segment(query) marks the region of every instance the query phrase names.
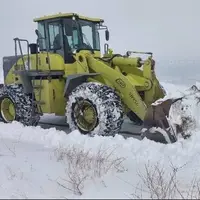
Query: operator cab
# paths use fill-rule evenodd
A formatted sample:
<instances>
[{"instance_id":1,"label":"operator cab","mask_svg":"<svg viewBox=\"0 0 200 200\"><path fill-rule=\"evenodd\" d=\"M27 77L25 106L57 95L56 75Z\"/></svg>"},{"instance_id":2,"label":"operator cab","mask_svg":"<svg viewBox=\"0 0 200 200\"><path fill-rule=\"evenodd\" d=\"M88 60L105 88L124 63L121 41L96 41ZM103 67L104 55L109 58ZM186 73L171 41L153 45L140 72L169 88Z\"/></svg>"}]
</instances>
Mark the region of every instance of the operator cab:
<instances>
[{"instance_id":1,"label":"operator cab","mask_svg":"<svg viewBox=\"0 0 200 200\"><path fill-rule=\"evenodd\" d=\"M39 51L42 52L46 51L54 53L58 53L64 57L65 63L73 62L73 54L82 50L86 50L92 53L96 54L96 53L100 55L100 41L99 30L105 29L106 40L109 40L109 33L107 27L103 25L103 19L90 18L84 17L73 13L71 14L62 14L47 16L33 20L38 23L38 28L36 31L38 38Z\"/></svg>"}]
</instances>

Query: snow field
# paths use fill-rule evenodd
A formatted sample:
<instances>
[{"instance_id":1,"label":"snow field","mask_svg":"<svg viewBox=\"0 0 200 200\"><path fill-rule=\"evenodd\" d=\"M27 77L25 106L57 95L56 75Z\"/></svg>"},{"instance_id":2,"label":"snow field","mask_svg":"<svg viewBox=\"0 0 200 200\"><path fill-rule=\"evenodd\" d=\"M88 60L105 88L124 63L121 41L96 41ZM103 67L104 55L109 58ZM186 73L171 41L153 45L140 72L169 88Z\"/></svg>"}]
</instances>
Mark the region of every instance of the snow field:
<instances>
[{"instance_id":1,"label":"snow field","mask_svg":"<svg viewBox=\"0 0 200 200\"><path fill-rule=\"evenodd\" d=\"M76 130L67 135L65 132L54 129L43 129L39 127L26 127L16 122L9 124L0 123L0 194L0 198L122 198L126 199L145 198L172 198L177 197L182 198L188 195L199 198L198 187L200 175L200 136L198 114L194 96L184 101L190 106L185 113L195 113L194 120L197 122L195 127L192 127L192 137L187 140L180 139L177 143L166 145L158 143L145 139L141 141L133 138L124 139L120 134L113 137L100 137L102 136L89 137L81 134ZM187 93L187 88L164 83L162 84L167 90L168 96L182 96L181 92ZM194 184L197 188L190 189L195 176L196 180Z\"/></svg>"}]
</instances>

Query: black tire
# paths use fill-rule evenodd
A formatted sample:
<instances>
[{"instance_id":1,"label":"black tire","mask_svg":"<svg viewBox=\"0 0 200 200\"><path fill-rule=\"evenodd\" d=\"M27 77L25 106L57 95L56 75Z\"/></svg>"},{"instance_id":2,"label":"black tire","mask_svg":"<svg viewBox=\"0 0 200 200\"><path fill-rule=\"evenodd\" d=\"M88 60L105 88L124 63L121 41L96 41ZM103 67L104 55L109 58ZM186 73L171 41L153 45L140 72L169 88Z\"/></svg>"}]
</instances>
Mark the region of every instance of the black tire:
<instances>
[{"instance_id":1,"label":"black tire","mask_svg":"<svg viewBox=\"0 0 200 200\"><path fill-rule=\"evenodd\" d=\"M27 126L36 126L38 123L40 119L40 116L36 111L35 105L33 108L32 105L32 99L30 95L24 93L23 91L23 87L20 85L15 84L11 84L11 85L4 86L1 88L0 89L0 116L2 121L6 123L12 122L5 119L2 112L2 106L1 108L2 102L5 98L10 99L14 106L15 112L15 119L12 121L17 121Z\"/></svg>"},{"instance_id":2,"label":"black tire","mask_svg":"<svg viewBox=\"0 0 200 200\"><path fill-rule=\"evenodd\" d=\"M140 126L144 123L143 122L134 112L131 111L127 113L127 116L134 125Z\"/></svg>"},{"instance_id":3,"label":"black tire","mask_svg":"<svg viewBox=\"0 0 200 200\"><path fill-rule=\"evenodd\" d=\"M75 88L69 96L66 108L66 118L68 123L71 130L79 130L83 134L88 134L92 136L96 135L109 136L113 136L119 132L123 123L123 109L122 104L120 98L113 89L105 85L98 83L90 82L88 83L84 83ZM84 101L90 102L91 107L95 109L97 120L95 121L96 123L91 130L86 130L79 126L77 118L75 116L75 107L80 104L81 100L86 100Z\"/></svg>"}]
</instances>

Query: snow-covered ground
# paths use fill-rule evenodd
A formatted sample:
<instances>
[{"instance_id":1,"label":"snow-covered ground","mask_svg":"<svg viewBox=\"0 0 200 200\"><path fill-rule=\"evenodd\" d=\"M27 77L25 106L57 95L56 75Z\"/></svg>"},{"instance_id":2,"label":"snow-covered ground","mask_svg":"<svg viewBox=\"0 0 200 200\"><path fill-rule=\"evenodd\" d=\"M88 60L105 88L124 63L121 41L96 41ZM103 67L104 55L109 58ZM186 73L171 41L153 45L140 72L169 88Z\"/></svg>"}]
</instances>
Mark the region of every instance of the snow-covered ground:
<instances>
[{"instance_id":1,"label":"snow-covered ground","mask_svg":"<svg viewBox=\"0 0 200 200\"><path fill-rule=\"evenodd\" d=\"M198 186L200 177L200 131L194 129L191 139L186 140L180 140L176 143L166 145L158 143L145 139L141 141L133 138L126 139L119 135L113 137L103 137L97 136L92 138L81 134L77 131L67 134L63 131L59 131L53 128L49 129L43 129L39 127L24 127L20 124L15 122L11 124L6 124L0 123L0 198L117 198L130 199L150 197L168 198L173 197L173 192L176 192L176 196L192 194L197 197L200 188L198 187L191 189L192 184ZM187 87L164 83L162 84L167 90L169 96L183 95L181 93L186 91ZM198 111L195 108L191 111ZM195 119L198 121L198 114ZM197 181L193 181L195 177Z\"/></svg>"}]
</instances>

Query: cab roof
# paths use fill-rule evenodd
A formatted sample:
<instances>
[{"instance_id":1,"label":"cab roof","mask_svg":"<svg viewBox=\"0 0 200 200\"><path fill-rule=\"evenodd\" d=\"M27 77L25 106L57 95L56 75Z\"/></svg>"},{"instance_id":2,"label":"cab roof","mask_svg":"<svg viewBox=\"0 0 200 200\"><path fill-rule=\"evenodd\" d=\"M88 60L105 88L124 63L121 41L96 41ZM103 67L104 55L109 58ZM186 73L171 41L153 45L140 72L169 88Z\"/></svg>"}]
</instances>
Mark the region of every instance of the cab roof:
<instances>
[{"instance_id":1,"label":"cab roof","mask_svg":"<svg viewBox=\"0 0 200 200\"><path fill-rule=\"evenodd\" d=\"M68 17L72 17L74 16L79 18L80 19L91 21L96 22L104 22L104 20L99 18L93 18L84 16L74 13L59 13L57 14L44 16L39 18L35 18L34 21L35 22L37 22L50 19L63 18Z\"/></svg>"}]
</instances>

